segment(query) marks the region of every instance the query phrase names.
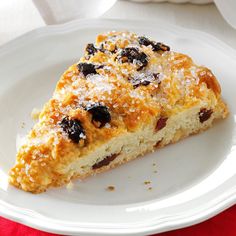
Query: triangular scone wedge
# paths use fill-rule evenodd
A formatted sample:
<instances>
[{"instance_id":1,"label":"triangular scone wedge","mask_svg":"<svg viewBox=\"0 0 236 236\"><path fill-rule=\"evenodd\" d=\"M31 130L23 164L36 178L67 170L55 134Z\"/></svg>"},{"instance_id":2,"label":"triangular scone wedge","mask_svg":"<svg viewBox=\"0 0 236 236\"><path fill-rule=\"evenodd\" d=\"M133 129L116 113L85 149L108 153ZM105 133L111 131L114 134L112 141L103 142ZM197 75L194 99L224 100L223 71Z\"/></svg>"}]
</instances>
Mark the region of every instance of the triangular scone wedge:
<instances>
[{"instance_id":1,"label":"triangular scone wedge","mask_svg":"<svg viewBox=\"0 0 236 236\"><path fill-rule=\"evenodd\" d=\"M220 86L215 77L209 69L195 65L189 56L174 52L167 46L129 32L109 32L109 33L97 36L96 44L88 44L84 55L77 64L72 65L62 76L57 85L53 96L45 105L40 115L38 122L29 134L27 141L18 151L15 165L10 171L10 183L21 189L35 193L42 192L52 186L60 186L75 178L84 178L110 169L155 149L177 141L191 134L197 133L210 127L215 119L225 118L228 113L227 107L222 100Z\"/></svg>"}]
</instances>

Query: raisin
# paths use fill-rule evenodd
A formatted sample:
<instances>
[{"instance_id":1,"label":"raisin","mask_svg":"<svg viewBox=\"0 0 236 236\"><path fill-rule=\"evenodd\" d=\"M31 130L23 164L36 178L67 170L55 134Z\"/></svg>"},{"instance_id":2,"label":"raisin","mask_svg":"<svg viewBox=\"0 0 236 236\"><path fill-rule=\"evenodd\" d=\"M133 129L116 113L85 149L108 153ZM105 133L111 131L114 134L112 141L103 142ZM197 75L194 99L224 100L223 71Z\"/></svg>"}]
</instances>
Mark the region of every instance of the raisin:
<instances>
[{"instance_id":1,"label":"raisin","mask_svg":"<svg viewBox=\"0 0 236 236\"><path fill-rule=\"evenodd\" d=\"M138 36L138 41L140 45L149 46L149 45L153 45L153 42L147 38L143 36L139 37Z\"/></svg>"},{"instance_id":2,"label":"raisin","mask_svg":"<svg viewBox=\"0 0 236 236\"><path fill-rule=\"evenodd\" d=\"M119 154L113 154L111 155L110 155L106 157L102 160L100 162L96 163L92 166L92 169L97 169L102 167L105 166L109 165L111 161L112 162Z\"/></svg>"},{"instance_id":3,"label":"raisin","mask_svg":"<svg viewBox=\"0 0 236 236\"><path fill-rule=\"evenodd\" d=\"M147 56L144 52L142 52L137 60L139 61L139 65L141 63L140 67L136 70L139 71L143 69L143 68L147 66L148 63Z\"/></svg>"},{"instance_id":4,"label":"raisin","mask_svg":"<svg viewBox=\"0 0 236 236\"><path fill-rule=\"evenodd\" d=\"M142 85L142 86L146 86L150 84L150 83L155 81L159 79L159 73L155 73L148 75L144 77L134 77L130 79L129 80L133 86L134 89ZM159 85L159 82L158 83Z\"/></svg>"},{"instance_id":5,"label":"raisin","mask_svg":"<svg viewBox=\"0 0 236 236\"><path fill-rule=\"evenodd\" d=\"M97 50L94 45L94 44L91 43L87 45L85 50L86 50L89 55L94 55L97 51Z\"/></svg>"},{"instance_id":6,"label":"raisin","mask_svg":"<svg viewBox=\"0 0 236 236\"><path fill-rule=\"evenodd\" d=\"M156 148L160 147L160 145L162 141L162 139L158 141L157 141L155 145L153 146Z\"/></svg>"},{"instance_id":7,"label":"raisin","mask_svg":"<svg viewBox=\"0 0 236 236\"><path fill-rule=\"evenodd\" d=\"M127 62L131 63L135 63L139 65L138 71L145 67L148 63L148 59L147 55L143 52L141 52L136 48L130 47L126 47L128 48L123 49L120 54L119 56L119 60L123 63Z\"/></svg>"},{"instance_id":8,"label":"raisin","mask_svg":"<svg viewBox=\"0 0 236 236\"><path fill-rule=\"evenodd\" d=\"M209 119L211 116L213 112L210 108L208 111L206 108L202 108L199 113L199 119L201 123L202 123Z\"/></svg>"},{"instance_id":9,"label":"raisin","mask_svg":"<svg viewBox=\"0 0 236 236\"><path fill-rule=\"evenodd\" d=\"M79 63L77 66L80 72L81 72L85 75L83 76L86 76L90 74L98 74L96 70L97 69L99 69L103 67L102 65L98 66L99 65L95 65L91 63Z\"/></svg>"},{"instance_id":10,"label":"raisin","mask_svg":"<svg viewBox=\"0 0 236 236\"><path fill-rule=\"evenodd\" d=\"M148 46L150 45L152 46L152 50L155 51L170 51L170 47L162 43L149 40L148 38L141 36L142 37L138 37L138 41L140 45Z\"/></svg>"},{"instance_id":11,"label":"raisin","mask_svg":"<svg viewBox=\"0 0 236 236\"><path fill-rule=\"evenodd\" d=\"M157 42L159 43L155 43L151 46L153 46L153 51L170 51L170 47L162 43Z\"/></svg>"},{"instance_id":12,"label":"raisin","mask_svg":"<svg viewBox=\"0 0 236 236\"><path fill-rule=\"evenodd\" d=\"M140 86L141 85L146 86L150 84L150 81L144 80L143 81L137 82L133 84L133 87L134 89Z\"/></svg>"},{"instance_id":13,"label":"raisin","mask_svg":"<svg viewBox=\"0 0 236 236\"><path fill-rule=\"evenodd\" d=\"M162 84L161 83L160 77L160 73L153 73L154 80L158 82L158 85Z\"/></svg>"},{"instance_id":14,"label":"raisin","mask_svg":"<svg viewBox=\"0 0 236 236\"><path fill-rule=\"evenodd\" d=\"M68 117L64 117L60 123L61 126L64 132L66 132L68 136L73 142L78 143L80 140L81 139L85 137L85 132L82 126L80 121L76 119L69 119Z\"/></svg>"},{"instance_id":15,"label":"raisin","mask_svg":"<svg viewBox=\"0 0 236 236\"><path fill-rule=\"evenodd\" d=\"M158 80L160 75L160 73L153 73L153 76L155 80Z\"/></svg>"},{"instance_id":16,"label":"raisin","mask_svg":"<svg viewBox=\"0 0 236 236\"><path fill-rule=\"evenodd\" d=\"M86 108L87 111L92 114L92 122L96 124L97 125L96 121L97 122L99 123L98 126L100 128L104 126L105 124L110 122L111 120L111 116L107 107L98 103L96 103Z\"/></svg>"},{"instance_id":17,"label":"raisin","mask_svg":"<svg viewBox=\"0 0 236 236\"><path fill-rule=\"evenodd\" d=\"M106 51L105 47L104 49L104 44L102 43L99 49L99 51L103 52L104 54Z\"/></svg>"},{"instance_id":18,"label":"raisin","mask_svg":"<svg viewBox=\"0 0 236 236\"><path fill-rule=\"evenodd\" d=\"M108 52L115 53L117 52L117 46L115 46L114 50L111 50L105 49L104 44L101 44L100 49L99 47L99 51L103 52L104 53Z\"/></svg>"},{"instance_id":19,"label":"raisin","mask_svg":"<svg viewBox=\"0 0 236 236\"><path fill-rule=\"evenodd\" d=\"M168 119L167 117L163 117L159 118L159 120L157 122L155 130L158 131L162 129L166 126L166 123Z\"/></svg>"}]
</instances>

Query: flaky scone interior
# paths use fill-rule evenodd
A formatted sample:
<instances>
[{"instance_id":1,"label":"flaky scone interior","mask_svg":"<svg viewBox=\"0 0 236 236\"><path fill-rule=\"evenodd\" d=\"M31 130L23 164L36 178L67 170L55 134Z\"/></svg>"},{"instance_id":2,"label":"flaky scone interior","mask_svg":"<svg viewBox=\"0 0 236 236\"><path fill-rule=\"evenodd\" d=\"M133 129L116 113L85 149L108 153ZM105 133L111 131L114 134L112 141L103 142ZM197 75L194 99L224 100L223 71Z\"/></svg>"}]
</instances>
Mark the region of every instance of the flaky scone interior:
<instances>
[{"instance_id":1,"label":"flaky scone interior","mask_svg":"<svg viewBox=\"0 0 236 236\"><path fill-rule=\"evenodd\" d=\"M64 73L57 84L55 91L51 99L45 104L38 121L28 135L26 143L21 146L17 154L15 166L9 171L9 180L11 184L26 191L37 193L42 192L53 186L60 186L75 178L81 179L110 169L127 162L155 149L177 141L192 134L197 133L210 127L214 120L227 117L228 111L222 99L220 86L212 72L205 67L196 65L189 56L169 50L169 46L129 32L111 32L105 34L98 35L95 44L90 43L86 47L84 56Z\"/></svg>"}]
</instances>

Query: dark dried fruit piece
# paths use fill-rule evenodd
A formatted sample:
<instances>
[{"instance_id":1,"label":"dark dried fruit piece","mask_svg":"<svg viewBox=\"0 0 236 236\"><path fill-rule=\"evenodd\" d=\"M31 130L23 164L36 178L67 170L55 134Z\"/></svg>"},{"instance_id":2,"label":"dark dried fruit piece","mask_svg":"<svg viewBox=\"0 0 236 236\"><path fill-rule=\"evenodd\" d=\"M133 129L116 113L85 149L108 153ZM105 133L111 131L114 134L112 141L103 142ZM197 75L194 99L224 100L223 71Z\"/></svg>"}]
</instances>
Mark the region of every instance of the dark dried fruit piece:
<instances>
[{"instance_id":1,"label":"dark dried fruit piece","mask_svg":"<svg viewBox=\"0 0 236 236\"><path fill-rule=\"evenodd\" d=\"M87 45L85 50L87 51L88 55L93 55L97 52L97 48L95 48L94 44L91 43Z\"/></svg>"},{"instance_id":2,"label":"dark dried fruit piece","mask_svg":"<svg viewBox=\"0 0 236 236\"><path fill-rule=\"evenodd\" d=\"M159 120L157 122L155 130L158 131L162 129L166 126L166 123L168 119L167 117L163 117L159 118Z\"/></svg>"},{"instance_id":3,"label":"dark dried fruit piece","mask_svg":"<svg viewBox=\"0 0 236 236\"><path fill-rule=\"evenodd\" d=\"M121 62L123 63L127 62L131 63L135 63L135 64L139 65L138 71L145 67L148 63L148 59L147 55L143 52L141 52L136 48L132 47L128 47L124 49L123 49L118 57Z\"/></svg>"},{"instance_id":4,"label":"dark dried fruit piece","mask_svg":"<svg viewBox=\"0 0 236 236\"><path fill-rule=\"evenodd\" d=\"M79 63L77 66L80 72L81 72L85 75L83 76L86 76L90 74L97 74L96 70L96 66L94 64L90 63Z\"/></svg>"},{"instance_id":5,"label":"dark dried fruit piece","mask_svg":"<svg viewBox=\"0 0 236 236\"><path fill-rule=\"evenodd\" d=\"M142 80L142 81L134 83L133 86L134 89L140 86L141 85L146 86L150 84L150 81L144 80Z\"/></svg>"},{"instance_id":6,"label":"dark dried fruit piece","mask_svg":"<svg viewBox=\"0 0 236 236\"><path fill-rule=\"evenodd\" d=\"M144 52L141 52L140 55L137 60L138 60L139 69L138 67L137 71L143 70L142 69L147 66L148 63L147 56Z\"/></svg>"},{"instance_id":7,"label":"dark dried fruit piece","mask_svg":"<svg viewBox=\"0 0 236 236\"><path fill-rule=\"evenodd\" d=\"M66 132L68 136L73 142L78 143L80 140L85 138L85 132L82 126L80 121L76 119L69 119L68 117L64 117L60 124L64 132Z\"/></svg>"},{"instance_id":8,"label":"dark dried fruit piece","mask_svg":"<svg viewBox=\"0 0 236 236\"><path fill-rule=\"evenodd\" d=\"M149 46L149 45L153 45L154 42L143 36L139 36L141 37L138 37L138 41L140 45Z\"/></svg>"},{"instance_id":9,"label":"dark dried fruit piece","mask_svg":"<svg viewBox=\"0 0 236 236\"><path fill-rule=\"evenodd\" d=\"M155 51L170 51L170 47L162 43L149 40L149 39L143 36L139 37L138 36L138 41L140 45L148 46L150 45L152 46L152 50Z\"/></svg>"},{"instance_id":10,"label":"dark dried fruit piece","mask_svg":"<svg viewBox=\"0 0 236 236\"><path fill-rule=\"evenodd\" d=\"M143 85L141 86L146 86L150 84L150 83L155 81L159 79L159 73L154 73L150 75L146 75L145 77L135 77L129 78L129 82L132 84L134 89L135 89L140 86ZM158 84L160 83L159 81Z\"/></svg>"},{"instance_id":11,"label":"dark dried fruit piece","mask_svg":"<svg viewBox=\"0 0 236 236\"><path fill-rule=\"evenodd\" d=\"M154 81L157 81L158 83L159 86L161 84L161 80L159 79L160 77L160 73L153 73Z\"/></svg>"},{"instance_id":12,"label":"dark dried fruit piece","mask_svg":"<svg viewBox=\"0 0 236 236\"><path fill-rule=\"evenodd\" d=\"M208 111L206 108L202 108L199 113L199 119L201 123L202 123L209 119L211 116L213 112L210 108Z\"/></svg>"},{"instance_id":13,"label":"dark dried fruit piece","mask_svg":"<svg viewBox=\"0 0 236 236\"><path fill-rule=\"evenodd\" d=\"M155 43L153 46L153 51L161 51L159 50L164 51L170 51L170 47L162 43L158 42L159 43Z\"/></svg>"},{"instance_id":14,"label":"dark dried fruit piece","mask_svg":"<svg viewBox=\"0 0 236 236\"><path fill-rule=\"evenodd\" d=\"M79 70L79 71L83 73L85 77L90 74L97 74L99 73L95 70L103 68L105 66L101 65L95 65L91 63L79 63L77 66Z\"/></svg>"},{"instance_id":15,"label":"dark dried fruit piece","mask_svg":"<svg viewBox=\"0 0 236 236\"><path fill-rule=\"evenodd\" d=\"M96 163L92 166L92 169L97 169L102 167L105 166L109 165L111 161L112 162L119 154L113 154L111 155L110 155L106 157L102 160L100 162Z\"/></svg>"},{"instance_id":16,"label":"dark dried fruit piece","mask_svg":"<svg viewBox=\"0 0 236 236\"><path fill-rule=\"evenodd\" d=\"M111 120L111 116L107 107L98 103L93 104L93 105L86 108L87 111L92 114L92 122L98 126L100 128L104 126L105 124L110 122Z\"/></svg>"},{"instance_id":17,"label":"dark dried fruit piece","mask_svg":"<svg viewBox=\"0 0 236 236\"><path fill-rule=\"evenodd\" d=\"M155 145L153 146L156 148L160 147L160 145L162 141L162 139L158 141L157 141Z\"/></svg>"},{"instance_id":18,"label":"dark dried fruit piece","mask_svg":"<svg viewBox=\"0 0 236 236\"><path fill-rule=\"evenodd\" d=\"M116 44L113 50L109 49L107 49L105 48L103 43L102 43L99 49L99 51L103 52L104 53L109 52L114 53L117 51L117 47Z\"/></svg>"},{"instance_id":19,"label":"dark dried fruit piece","mask_svg":"<svg viewBox=\"0 0 236 236\"><path fill-rule=\"evenodd\" d=\"M153 78L154 76L155 80L158 80L160 75L160 73L153 73Z\"/></svg>"},{"instance_id":20,"label":"dark dried fruit piece","mask_svg":"<svg viewBox=\"0 0 236 236\"><path fill-rule=\"evenodd\" d=\"M105 47L104 49L104 44L102 43L99 49L99 51L103 52L104 54L106 51Z\"/></svg>"}]
</instances>

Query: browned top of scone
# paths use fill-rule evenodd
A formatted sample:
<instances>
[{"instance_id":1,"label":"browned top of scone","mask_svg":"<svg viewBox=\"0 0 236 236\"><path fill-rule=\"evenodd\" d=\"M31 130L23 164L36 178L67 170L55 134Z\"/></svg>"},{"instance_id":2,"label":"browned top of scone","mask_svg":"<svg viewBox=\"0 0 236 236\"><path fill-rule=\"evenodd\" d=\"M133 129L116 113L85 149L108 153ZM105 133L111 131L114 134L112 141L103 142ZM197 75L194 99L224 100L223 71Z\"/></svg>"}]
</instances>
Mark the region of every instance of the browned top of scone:
<instances>
[{"instance_id":1,"label":"browned top of scone","mask_svg":"<svg viewBox=\"0 0 236 236\"><path fill-rule=\"evenodd\" d=\"M12 180L17 182L15 177L19 171L30 176L27 184L43 181L35 171L34 165L43 172L49 172L53 167L56 174L58 166L54 167L58 160L64 164L69 163L73 157L72 153L77 152L79 157L91 151L108 140L122 133L129 131L134 131L140 127L149 123L153 117L167 117L197 104L202 100L210 103L220 95L220 86L212 73L209 69L195 65L190 57L183 54L174 52L166 45L129 32L111 32L97 36L96 44L88 44L85 49L85 54L78 62L70 67L60 78L53 96L45 106L39 117L39 121L29 134L27 143L20 148L17 157L17 165L11 172Z\"/></svg>"}]
</instances>

